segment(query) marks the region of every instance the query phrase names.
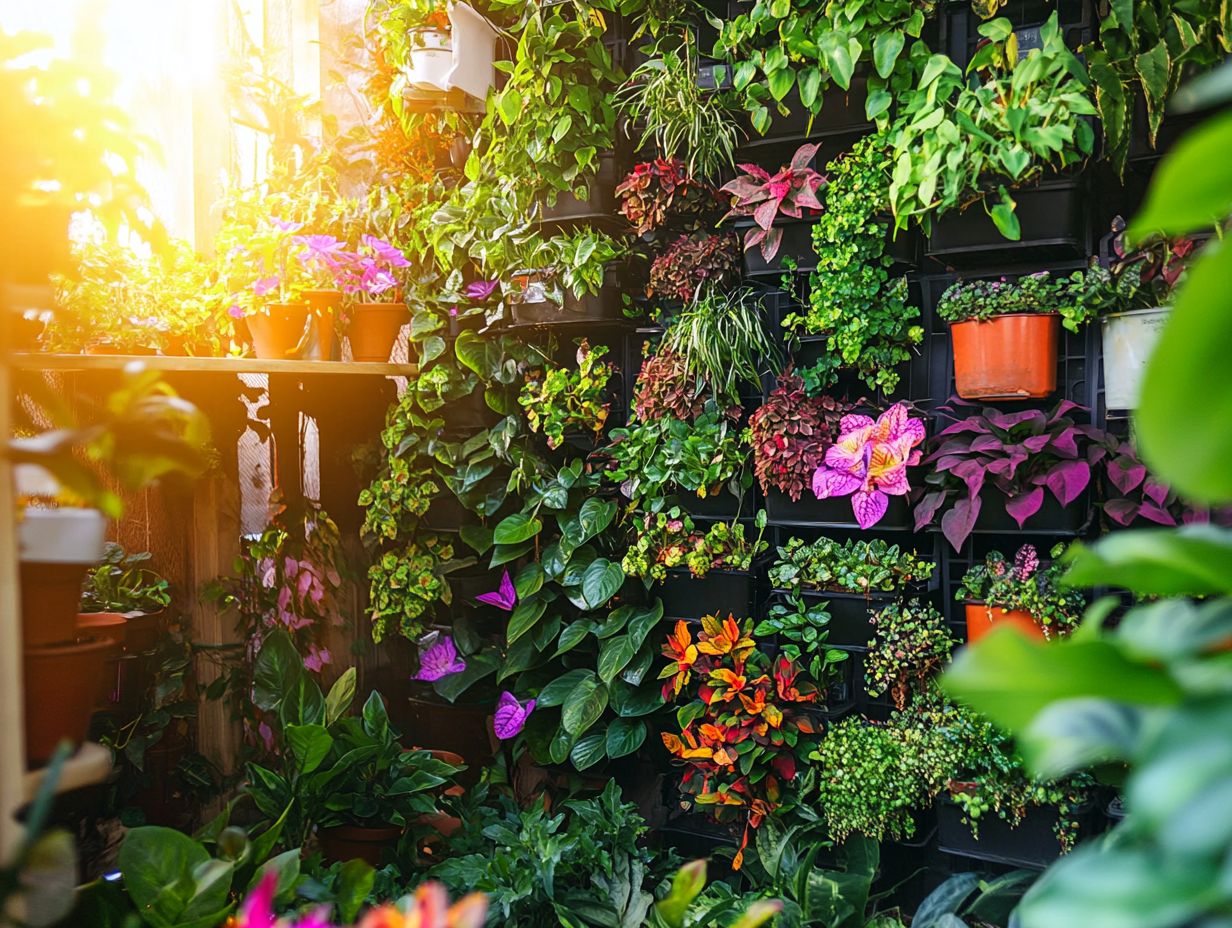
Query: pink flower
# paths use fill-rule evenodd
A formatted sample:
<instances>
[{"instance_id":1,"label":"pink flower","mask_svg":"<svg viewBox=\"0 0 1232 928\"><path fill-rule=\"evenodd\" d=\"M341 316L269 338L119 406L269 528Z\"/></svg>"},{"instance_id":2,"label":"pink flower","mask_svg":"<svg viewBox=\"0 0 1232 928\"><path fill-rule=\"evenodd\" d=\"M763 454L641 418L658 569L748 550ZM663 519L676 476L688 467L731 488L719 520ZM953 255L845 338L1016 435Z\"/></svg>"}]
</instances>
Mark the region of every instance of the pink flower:
<instances>
[{"instance_id":1,"label":"pink flower","mask_svg":"<svg viewBox=\"0 0 1232 928\"><path fill-rule=\"evenodd\" d=\"M458 656L454 641L450 635L441 635L427 647L421 650L419 657L420 665L419 670L412 679L427 682L434 682L447 676L462 672L466 669L466 662Z\"/></svg>"},{"instance_id":2,"label":"pink flower","mask_svg":"<svg viewBox=\"0 0 1232 928\"><path fill-rule=\"evenodd\" d=\"M491 280L477 280L472 282L467 285L464 291L465 296L473 301L480 301L488 299L496 289L499 284L499 280L495 279Z\"/></svg>"},{"instance_id":3,"label":"pink flower","mask_svg":"<svg viewBox=\"0 0 1232 928\"><path fill-rule=\"evenodd\" d=\"M877 523L885 514L891 495L903 496L910 490L906 475L907 467L918 462L920 453L916 448L925 438L923 421L908 417L906 405L899 403L889 409L875 421L864 415L847 415L841 420L839 439L827 450L824 462L813 475L812 487L818 500L851 494L854 515L860 527L866 529Z\"/></svg>"},{"instance_id":4,"label":"pink flower","mask_svg":"<svg viewBox=\"0 0 1232 928\"><path fill-rule=\"evenodd\" d=\"M242 308L238 305L232 305L228 310L228 315L234 319L241 319L245 317L245 314Z\"/></svg>"},{"instance_id":5,"label":"pink flower","mask_svg":"<svg viewBox=\"0 0 1232 928\"><path fill-rule=\"evenodd\" d=\"M262 740L267 751L272 751L274 748L274 738L272 728L264 721L258 725L258 734Z\"/></svg>"},{"instance_id":6,"label":"pink flower","mask_svg":"<svg viewBox=\"0 0 1232 928\"><path fill-rule=\"evenodd\" d=\"M383 240L370 235L363 235L361 241L374 255L391 267L396 268L407 267L411 264L406 258L402 251Z\"/></svg>"},{"instance_id":7,"label":"pink flower","mask_svg":"<svg viewBox=\"0 0 1232 928\"><path fill-rule=\"evenodd\" d=\"M308 649L309 653L304 658L303 663L306 669L318 673L322 670L324 666L332 661L332 655L328 649L319 647L314 643L309 643Z\"/></svg>"},{"instance_id":8,"label":"pink flower","mask_svg":"<svg viewBox=\"0 0 1232 928\"><path fill-rule=\"evenodd\" d=\"M288 221L277 219L270 220L276 229L285 232L295 232L300 230L304 225L302 222Z\"/></svg>"},{"instance_id":9,"label":"pink flower","mask_svg":"<svg viewBox=\"0 0 1232 928\"><path fill-rule=\"evenodd\" d=\"M280 281L280 276L274 275L257 279L253 284L252 288L255 295L259 297L264 296L278 288Z\"/></svg>"},{"instance_id":10,"label":"pink flower","mask_svg":"<svg viewBox=\"0 0 1232 928\"><path fill-rule=\"evenodd\" d=\"M275 920L273 905L278 879L277 871L271 868L265 872L257 886L251 893L240 908L238 919L240 928L274 928Z\"/></svg>"},{"instance_id":11,"label":"pink flower","mask_svg":"<svg viewBox=\"0 0 1232 928\"><path fill-rule=\"evenodd\" d=\"M536 703L536 699L531 699L523 706L512 693L505 691L500 694L494 718L494 731L498 740L508 740L517 736L523 729L529 716L534 710Z\"/></svg>"}]
</instances>

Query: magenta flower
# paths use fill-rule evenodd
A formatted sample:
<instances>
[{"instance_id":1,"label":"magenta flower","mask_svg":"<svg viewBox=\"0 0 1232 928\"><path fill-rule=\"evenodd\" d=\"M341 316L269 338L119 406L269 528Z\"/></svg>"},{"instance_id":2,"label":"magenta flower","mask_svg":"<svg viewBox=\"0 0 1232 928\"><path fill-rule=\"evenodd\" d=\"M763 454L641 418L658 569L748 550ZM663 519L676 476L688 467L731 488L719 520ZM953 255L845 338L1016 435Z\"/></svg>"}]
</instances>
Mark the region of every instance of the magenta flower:
<instances>
[{"instance_id":1,"label":"magenta flower","mask_svg":"<svg viewBox=\"0 0 1232 928\"><path fill-rule=\"evenodd\" d=\"M924 422L908 417L906 405L899 403L889 409L875 421L868 416L848 415L841 420L839 439L827 450L824 462L814 473L812 484L817 499L851 495L854 515L859 526L867 530L885 515L891 495L904 496L910 490L906 475L907 467L918 462L921 453L916 448L925 438Z\"/></svg>"},{"instance_id":2,"label":"magenta flower","mask_svg":"<svg viewBox=\"0 0 1232 928\"><path fill-rule=\"evenodd\" d=\"M258 278L253 284L252 288L255 295L259 297L264 296L278 288L280 283L280 279L278 275L268 276L269 277Z\"/></svg>"},{"instance_id":3,"label":"magenta flower","mask_svg":"<svg viewBox=\"0 0 1232 928\"><path fill-rule=\"evenodd\" d=\"M245 314L242 308L238 305L232 305L228 310L228 315L234 319L241 319L245 317Z\"/></svg>"},{"instance_id":4,"label":"magenta flower","mask_svg":"<svg viewBox=\"0 0 1232 928\"><path fill-rule=\"evenodd\" d=\"M503 691L499 697L494 719L494 731L498 740L509 740L521 733L536 704L536 699L531 699L523 706L515 696L509 691Z\"/></svg>"},{"instance_id":5,"label":"magenta flower","mask_svg":"<svg viewBox=\"0 0 1232 928\"><path fill-rule=\"evenodd\" d=\"M241 907L238 916L239 923L242 928L272 928L275 924L275 916L273 910L273 904L278 878L276 870L271 868L265 872L257 886L249 895Z\"/></svg>"},{"instance_id":6,"label":"magenta flower","mask_svg":"<svg viewBox=\"0 0 1232 928\"><path fill-rule=\"evenodd\" d=\"M344 243L332 235L320 234L297 236L292 240L297 244L303 246L304 250L299 257L304 261L313 260L331 261L335 256L340 254Z\"/></svg>"},{"instance_id":7,"label":"magenta flower","mask_svg":"<svg viewBox=\"0 0 1232 928\"><path fill-rule=\"evenodd\" d=\"M285 232L296 232L303 228L303 222L288 221L277 219L272 219L271 222L278 230Z\"/></svg>"},{"instance_id":8,"label":"magenta flower","mask_svg":"<svg viewBox=\"0 0 1232 928\"><path fill-rule=\"evenodd\" d=\"M333 660L330 652L327 648L319 647L314 643L309 643L308 648L309 654L303 658L303 664L307 670L318 673Z\"/></svg>"},{"instance_id":9,"label":"magenta flower","mask_svg":"<svg viewBox=\"0 0 1232 928\"><path fill-rule=\"evenodd\" d=\"M370 235L363 235L361 239L364 245L371 251L374 256L394 268L408 267L410 263L406 258L402 251L383 240Z\"/></svg>"},{"instance_id":10,"label":"magenta flower","mask_svg":"<svg viewBox=\"0 0 1232 928\"><path fill-rule=\"evenodd\" d=\"M491 280L477 280L467 284L463 294L472 301L480 301L488 299L493 293L499 285L499 280L495 279Z\"/></svg>"},{"instance_id":11,"label":"magenta flower","mask_svg":"<svg viewBox=\"0 0 1232 928\"><path fill-rule=\"evenodd\" d=\"M450 635L441 635L426 648L422 649L419 656L419 669L412 679L427 682L434 682L447 676L462 672L466 669L466 662L458 656L454 641Z\"/></svg>"},{"instance_id":12,"label":"magenta flower","mask_svg":"<svg viewBox=\"0 0 1232 928\"><path fill-rule=\"evenodd\" d=\"M492 605L505 611L512 611L517 603L517 594L507 569L503 574L498 590L478 595L475 599L479 602Z\"/></svg>"}]
</instances>

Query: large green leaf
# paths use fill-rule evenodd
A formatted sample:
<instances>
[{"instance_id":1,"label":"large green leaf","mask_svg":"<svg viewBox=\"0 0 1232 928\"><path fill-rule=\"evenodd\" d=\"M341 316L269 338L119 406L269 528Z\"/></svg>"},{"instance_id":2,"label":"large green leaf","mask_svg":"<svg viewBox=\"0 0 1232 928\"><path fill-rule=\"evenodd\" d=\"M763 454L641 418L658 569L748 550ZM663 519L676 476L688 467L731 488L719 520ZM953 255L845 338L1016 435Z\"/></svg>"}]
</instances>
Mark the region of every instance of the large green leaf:
<instances>
[{"instance_id":1,"label":"large green leaf","mask_svg":"<svg viewBox=\"0 0 1232 928\"><path fill-rule=\"evenodd\" d=\"M586 602L591 609L599 608L609 601L619 590L624 581L625 576L620 564L610 561L605 558L597 558L587 566L582 578L582 594Z\"/></svg>"},{"instance_id":2,"label":"large green leaf","mask_svg":"<svg viewBox=\"0 0 1232 928\"><path fill-rule=\"evenodd\" d=\"M203 923L206 918L216 917L220 923L227 911L233 867L232 862L212 861L206 849L188 836L174 829L155 826L133 828L128 832L121 847L118 860L126 887L143 919L154 928L176 928Z\"/></svg>"},{"instance_id":3,"label":"large green leaf","mask_svg":"<svg viewBox=\"0 0 1232 928\"><path fill-rule=\"evenodd\" d=\"M599 655L597 667L600 679L605 683L610 683L625 668L636 652L638 646L626 635L618 635L603 642Z\"/></svg>"},{"instance_id":4,"label":"large green leaf","mask_svg":"<svg viewBox=\"0 0 1232 928\"><path fill-rule=\"evenodd\" d=\"M641 720L625 718L618 718L609 723L606 738L606 753L613 758L622 757L634 753L644 742L647 735L647 724Z\"/></svg>"},{"instance_id":5,"label":"large green leaf","mask_svg":"<svg viewBox=\"0 0 1232 928\"><path fill-rule=\"evenodd\" d=\"M606 500L596 497L591 497L583 502L578 512L577 519L582 535L579 544L596 536L605 530L611 523L617 511L617 505L614 501Z\"/></svg>"},{"instance_id":6,"label":"large green leaf","mask_svg":"<svg viewBox=\"0 0 1232 928\"><path fill-rule=\"evenodd\" d=\"M263 642L253 667L253 702L260 710L280 712L285 696L296 687L304 673L303 660L291 639L283 630L279 629L270 633Z\"/></svg>"},{"instance_id":7,"label":"large green leaf","mask_svg":"<svg viewBox=\"0 0 1232 928\"><path fill-rule=\"evenodd\" d=\"M1065 554L1070 566L1063 579L1068 584L1081 587L1106 586L1120 587L1142 595L1165 596L1194 596L1232 593L1232 531L1208 525L1192 525L1177 529L1150 529L1119 531L1109 534L1092 545L1075 545Z\"/></svg>"},{"instance_id":8,"label":"large green leaf","mask_svg":"<svg viewBox=\"0 0 1232 928\"><path fill-rule=\"evenodd\" d=\"M339 677L331 687L326 697L325 724L330 725L348 711L355 696L357 672L354 667L350 667Z\"/></svg>"},{"instance_id":9,"label":"large green leaf","mask_svg":"<svg viewBox=\"0 0 1232 928\"><path fill-rule=\"evenodd\" d=\"M537 697L537 706L541 708L549 708L562 705L568 696L583 679L595 680L595 672L586 668L577 668L567 672L551 681L540 690Z\"/></svg>"},{"instance_id":10,"label":"large green leaf","mask_svg":"<svg viewBox=\"0 0 1232 928\"><path fill-rule=\"evenodd\" d=\"M1115 631L1116 638L1144 660L1172 662L1222 647L1232 640L1232 599L1218 599L1199 605L1186 600L1164 600L1135 608L1125 615Z\"/></svg>"},{"instance_id":11,"label":"large green leaf","mask_svg":"<svg viewBox=\"0 0 1232 928\"><path fill-rule=\"evenodd\" d=\"M286 742L295 761L298 771L302 774L310 773L316 770L324 760L333 745L333 739L323 725L288 725L285 729Z\"/></svg>"},{"instance_id":12,"label":"large green leaf","mask_svg":"<svg viewBox=\"0 0 1232 928\"><path fill-rule=\"evenodd\" d=\"M1143 709L1101 699L1084 698L1059 701L1045 707L1035 718L1020 739L1024 756L1037 776L1053 779L1099 764L1130 760L1137 745L1143 718Z\"/></svg>"},{"instance_id":13,"label":"large green leaf","mask_svg":"<svg viewBox=\"0 0 1232 928\"><path fill-rule=\"evenodd\" d=\"M1103 640L1064 640L1047 643L1033 641L1010 627L1000 627L958 653L942 680L944 689L1012 732L1022 732L1044 707L1060 700L1088 697L1106 699L1142 706L1175 704L1181 697L1180 687L1163 669L1131 662L1114 644Z\"/></svg>"},{"instance_id":14,"label":"large green leaf","mask_svg":"<svg viewBox=\"0 0 1232 928\"><path fill-rule=\"evenodd\" d=\"M1203 504L1232 501L1232 428L1232 384L1219 374L1232 356L1232 281L1232 247L1218 247L1201 256L1191 267L1147 367L1136 421L1141 454L1150 469L1184 496ZM1232 171L1223 170L1231 196ZM1232 120L1226 141L1232 146ZM1229 147L1218 157L1225 158Z\"/></svg>"},{"instance_id":15,"label":"large green leaf","mask_svg":"<svg viewBox=\"0 0 1232 928\"><path fill-rule=\"evenodd\" d=\"M1232 112L1225 112L1208 120L1184 136L1160 164L1153 177L1142 209L1129 225L1128 233L1131 240L1138 241L1157 233L1180 235L1210 227L1232 213L1232 172L1227 171L1226 154L1232 147Z\"/></svg>"},{"instance_id":16,"label":"large green leaf","mask_svg":"<svg viewBox=\"0 0 1232 928\"><path fill-rule=\"evenodd\" d=\"M581 679L566 698L562 706L562 726L572 735L579 737L594 725L603 714L608 702L608 694L607 687L599 682L594 676Z\"/></svg>"},{"instance_id":17,"label":"large green leaf","mask_svg":"<svg viewBox=\"0 0 1232 928\"><path fill-rule=\"evenodd\" d=\"M533 628L547 610L548 604L545 600L536 598L530 600L519 602L510 616L507 629L507 642L511 645Z\"/></svg>"},{"instance_id":18,"label":"large green leaf","mask_svg":"<svg viewBox=\"0 0 1232 928\"><path fill-rule=\"evenodd\" d=\"M514 513L502 520L495 528L493 534L493 539L496 544L517 544L528 541L536 536L542 530L542 524L540 520L529 516L523 513Z\"/></svg>"},{"instance_id":19,"label":"large green leaf","mask_svg":"<svg viewBox=\"0 0 1232 928\"><path fill-rule=\"evenodd\" d=\"M603 760L606 756L606 732L601 729L596 731L592 731L577 739L570 751L569 758L574 767L579 770L588 769Z\"/></svg>"}]
</instances>

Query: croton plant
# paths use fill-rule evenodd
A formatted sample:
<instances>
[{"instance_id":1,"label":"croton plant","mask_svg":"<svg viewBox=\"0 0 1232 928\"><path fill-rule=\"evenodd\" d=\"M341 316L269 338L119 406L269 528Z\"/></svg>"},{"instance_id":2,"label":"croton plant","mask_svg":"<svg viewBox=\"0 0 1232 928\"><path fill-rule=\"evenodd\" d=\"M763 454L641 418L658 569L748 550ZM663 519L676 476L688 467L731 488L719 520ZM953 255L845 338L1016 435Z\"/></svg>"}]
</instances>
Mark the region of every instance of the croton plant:
<instances>
[{"instance_id":1,"label":"croton plant","mask_svg":"<svg viewBox=\"0 0 1232 928\"><path fill-rule=\"evenodd\" d=\"M765 493L775 488L797 502L808 486L813 473L823 464L826 451L836 434L844 406L830 397L811 397L807 395L802 378L789 372L782 375L764 403L750 418L750 425L756 475Z\"/></svg>"},{"instance_id":2,"label":"croton plant","mask_svg":"<svg viewBox=\"0 0 1232 928\"><path fill-rule=\"evenodd\" d=\"M620 212L634 227L638 236L652 233L675 219L694 220L718 206L720 201L713 187L690 174L684 161L677 158L658 158L637 164L615 190L616 196L620 198Z\"/></svg>"},{"instance_id":3,"label":"croton plant","mask_svg":"<svg viewBox=\"0 0 1232 928\"><path fill-rule=\"evenodd\" d=\"M692 299L700 286L708 284L720 284L732 277L736 269L737 255L733 238L728 233L685 233L673 240L651 264L646 296L685 301Z\"/></svg>"},{"instance_id":4,"label":"croton plant","mask_svg":"<svg viewBox=\"0 0 1232 928\"><path fill-rule=\"evenodd\" d=\"M751 830L759 827L764 818L783 805L800 763L816 745L817 728L801 707L816 703L820 694L795 663L783 656L773 660L753 641L751 620L740 622L730 614L725 620L713 615L704 617L696 644L687 622L678 621L662 652L671 661L661 672L664 700L681 703L676 715L681 733L662 732L662 742L675 759L685 767L680 786L683 793L721 822L744 820L741 843L731 866L740 869Z\"/></svg>"}]
</instances>

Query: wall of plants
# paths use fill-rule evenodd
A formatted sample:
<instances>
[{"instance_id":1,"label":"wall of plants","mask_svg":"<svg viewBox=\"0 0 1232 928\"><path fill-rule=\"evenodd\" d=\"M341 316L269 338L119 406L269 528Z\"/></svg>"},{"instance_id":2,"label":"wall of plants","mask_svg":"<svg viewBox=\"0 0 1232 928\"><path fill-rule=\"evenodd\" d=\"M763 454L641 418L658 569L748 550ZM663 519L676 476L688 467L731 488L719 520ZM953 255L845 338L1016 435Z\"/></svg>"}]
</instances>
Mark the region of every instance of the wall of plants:
<instances>
[{"instance_id":1,"label":"wall of plants","mask_svg":"<svg viewBox=\"0 0 1232 928\"><path fill-rule=\"evenodd\" d=\"M1214 216L1125 232L1161 155L1188 121L1166 109L1183 80L1216 65L1232 40L1217 4L900 0L871 3L488 3L477 8L497 30L496 82L482 103L417 88L410 79L444 25L441 8L424 0L375 0L363 23L372 112L346 168L291 158L285 197L237 199L220 239L244 272L216 278L232 321L266 317L297 271L365 298L391 294L419 373L389 409L376 451L357 456L365 609L355 647L370 696L355 715L357 673L337 676L341 539L336 525L314 505L286 511L212 594L244 616L246 648L228 677L252 751L244 774L257 825L237 830L230 808L195 838L134 830L120 853L130 896L153 907L176 865L147 873L164 846L228 883L195 887L160 924L206 924L243 890L337 903L344 914L406 886L404 867L349 868L338 844L300 871L299 850L314 834L398 846L371 862L410 861L452 889L486 892L490 923L611 925L732 923L754 898L776 897L782 923L895 927L924 898L915 926L1002 923L1034 874L1122 816L1116 783L1085 770L1105 755L1039 763L1040 740L1015 738L1027 718L981 674L1035 667L1023 654L1091 646L1092 540L1138 537L1137 528L1226 521L1219 493L1179 493L1144 463L1132 425L1144 368L1173 297L1215 237ZM721 858L729 881L702 888L672 854ZM1178 590L1118 578L1107 582L1151 597ZM965 646L988 635L984 664ZM1099 616L1123 613L1128 593Z\"/></svg>"}]
</instances>

